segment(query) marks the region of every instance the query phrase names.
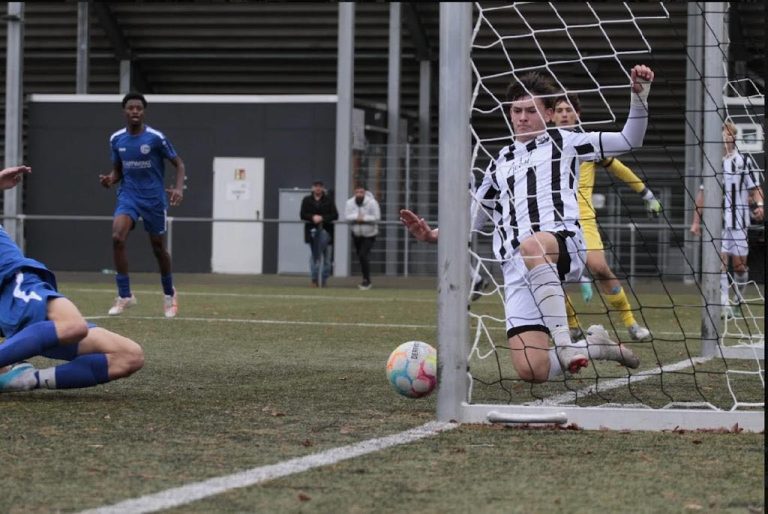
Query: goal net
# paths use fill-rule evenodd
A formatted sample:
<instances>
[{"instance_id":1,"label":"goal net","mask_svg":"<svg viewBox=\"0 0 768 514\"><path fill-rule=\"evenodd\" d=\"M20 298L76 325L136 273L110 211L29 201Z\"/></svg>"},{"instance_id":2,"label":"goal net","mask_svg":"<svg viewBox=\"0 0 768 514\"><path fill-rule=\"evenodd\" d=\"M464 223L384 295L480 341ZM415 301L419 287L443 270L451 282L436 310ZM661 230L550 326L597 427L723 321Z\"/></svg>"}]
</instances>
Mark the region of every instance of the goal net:
<instances>
[{"instance_id":1,"label":"goal net","mask_svg":"<svg viewBox=\"0 0 768 514\"><path fill-rule=\"evenodd\" d=\"M441 5L440 185L439 198L439 376L438 417L468 422L571 423L583 428L650 429L743 428L762 431L764 402L764 270L753 269L751 278L727 269L728 300L721 302L720 250L723 237L723 122L730 120L738 127L737 148L751 159L753 173L762 188L764 173L762 99L756 84L727 79L726 4L700 4L608 3L590 4L521 2L509 4ZM619 280L629 308L621 306L586 267L581 281L563 284L581 329L598 323L607 329L612 339L626 344L641 359L638 369L628 369L613 362L593 362L577 375L565 374L536 385L521 379L513 367L507 333L502 261L494 255L492 241L496 226L475 195L475 188L493 168L488 166L514 138L505 90L524 73L538 70L552 77L562 93L577 94L581 105L580 131L620 131L629 110L629 71L634 64L648 64L657 73L649 100L649 123L643 146L618 157L654 194L664 208L659 217L648 218L644 199L630 186L597 165L592 198L606 263ZM700 238L689 232L701 183L704 187ZM637 341L632 323L651 333ZM761 231L748 229L748 238L765 241Z\"/></svg>"}]
</instances>

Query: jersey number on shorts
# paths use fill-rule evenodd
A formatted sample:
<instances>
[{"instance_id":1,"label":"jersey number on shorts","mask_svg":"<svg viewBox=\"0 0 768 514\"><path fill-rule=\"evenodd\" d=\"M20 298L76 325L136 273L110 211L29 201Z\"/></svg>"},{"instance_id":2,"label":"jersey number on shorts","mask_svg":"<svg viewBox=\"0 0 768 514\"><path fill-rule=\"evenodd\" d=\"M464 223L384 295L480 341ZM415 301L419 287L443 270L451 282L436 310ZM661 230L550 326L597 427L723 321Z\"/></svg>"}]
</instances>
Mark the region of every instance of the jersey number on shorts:
<instances>
[{"instance_id":1,"label":"jersey number on shorts","mask_svg":"<svg viewBox=\"0 0 768 514\"><path fill-rule=\"evenodd\" d=\"M23 273L17 273L16 278L16 286L13 292L13 296L22 300L27 303L31 300L41 301L42 299L36 292L32 291L31 293L21 290L21 285L23 281L24 277Z\"/></svg>"}]
</instances>

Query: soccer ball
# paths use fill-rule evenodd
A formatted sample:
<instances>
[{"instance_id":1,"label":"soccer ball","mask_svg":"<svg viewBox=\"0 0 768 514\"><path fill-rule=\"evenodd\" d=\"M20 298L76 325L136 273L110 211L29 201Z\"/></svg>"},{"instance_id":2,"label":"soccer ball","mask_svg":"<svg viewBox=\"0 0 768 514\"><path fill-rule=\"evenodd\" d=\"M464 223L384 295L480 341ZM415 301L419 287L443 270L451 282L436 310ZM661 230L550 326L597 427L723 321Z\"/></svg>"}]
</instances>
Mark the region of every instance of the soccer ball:
<instances>
[{"instance_id":1,"label":"soccer ball","mask_svg":"<svg viewBox=\"0 0 768 514\"><path fill-rule=\"evenodd\" d=\"M398 393L409 398L419 398L430 394L436 386L436 370L437 366L436 355L436 350L428 344L420 341L409 341L398 346L389 356L386 367L386 372L389 382Z\"/></svg>"}]
</instances>

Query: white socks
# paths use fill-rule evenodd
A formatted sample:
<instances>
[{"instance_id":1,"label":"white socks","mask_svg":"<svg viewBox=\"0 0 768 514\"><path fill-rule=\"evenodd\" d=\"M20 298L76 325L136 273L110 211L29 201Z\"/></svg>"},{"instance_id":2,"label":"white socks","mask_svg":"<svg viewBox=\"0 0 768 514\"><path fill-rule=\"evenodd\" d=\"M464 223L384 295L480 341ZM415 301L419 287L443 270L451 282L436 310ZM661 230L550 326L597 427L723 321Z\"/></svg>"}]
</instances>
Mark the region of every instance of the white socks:
<instances>
[{"instance_id":1,"label":"white socks","mask_svg":"<svg viewBox=\"0 0 768 514\"><path fill-rule=\"evenodd\" d=\"M742 272L738 272L734 273L734 288L736 292L737 298L739 302L744 302L744 294L749 277L748 269Z\"/></svg>"},{"instance_id":2,"label":"white socks","mask_svg":"<svg viewBox=\"0 0 768 514\"><path fill-rule=\"evenodd\" d=\"M563 346L571 344L570 336L568 328L565 301L565 295L556 268L552 263L538 265L530 270L528 276L533 296L540 311L545 325L549 330L552 338L557 346Z\"/></svg>"},{"instance_id":3,"label":"white socks","mask_svg":"<svg viewBox=\"0 0 768 514\"><path fill-rule=\"evenodd\" d=\"M554 347L549 349L548 356L550 365L548 377L548 381L563 374L563 368L556 352L556 347ZM584 348L584 355L591 358L596 353L594 348L587 349L587 343L585 339L568 344L574 348Z\"/></svg>"}]
</instances>

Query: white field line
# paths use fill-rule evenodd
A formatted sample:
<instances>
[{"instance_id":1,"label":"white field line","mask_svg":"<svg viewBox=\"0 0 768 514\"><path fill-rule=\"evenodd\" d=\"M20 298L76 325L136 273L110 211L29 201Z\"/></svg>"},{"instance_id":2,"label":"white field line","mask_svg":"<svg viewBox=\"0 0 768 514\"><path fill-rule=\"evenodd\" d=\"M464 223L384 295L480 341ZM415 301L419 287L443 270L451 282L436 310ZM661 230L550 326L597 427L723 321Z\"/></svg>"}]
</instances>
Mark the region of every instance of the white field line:
<instances>
[{"instance_id":1,"label":"white field line","mask_svg":"<svg viewBox=\"0 0 768 514\"><path fill-rule=\"evenodd\" d=\"M237 323L275 325L331 326L346 327L375 328L398 328L429 329L438 327L434 324L404 324L382 323L334 322L308 321L284 320L262 319L224 318L189 317L178 316L172 319L175 323L179 321ZM123 315L118 318L114 316L104 315L87 315L83 316L88 320L117 319L156 320L166 322L170 320L162 316L139 316ZM681 335L677 332L664 332L658 331L654 333L660 336L676 336ZM689 333L688 337L694 337L699 334ZM502 328L497 329L492 327L490 330L506 330Z\"/></svg>"},{"instance_id":2,"label":"white field line","mask_svg":"<svg viewBox=\"0 0 768 514\"><path fill-rule=\"evenodd\" d=\"M396 434L380 438L372 439L306 456L292 459L281 463L253 468L249 470L185 485L111 505L84 511L80 514L134 514L155 512L183 505L235 489L246 487L316 468L329 465L395 446L406 444L456 428L459 424L440 422L430 422L418 427Z\"/></svg>"},{"instance_id":3,"label":"white field line","mask_svg":"<svg viewBox=\"0 0 768 514\"><path fill-rule=\"evenodd\" d=\"M589 395L596 394L628 385L632 383L643 381L659 375L660 373L676 371L690 367L694 364L704 363L713 357L695 357L697 358L687 359L667 365L643 371L625 378L620 378L592 385L577 391L572 391L556 396L545 399L532 405L556 405L574 402L577 397L583 397Z\"/></svg>"},{"instance_id":4,"label":"white field line","mask_svg":"<svg viewBox=\"0 0 768 514\"><path fill-rule=\"evenodd\" d=\"M249 298L260 299L286 299L309 300L315 301L320 300L339 300L359 302L363 302L432 303L437 303L437 296L433 299L423 298L405 298L360 296L356 297L352 296L333 296L293 294L245 293L217 293L180 291L179 297L190 296L215 297ZM86 288L78 288L66 289L67 292L90 293L99 293L108 294L114 297L115 293L114 288L110 289ZM160 296L162 292L159 288L151 290L138 290L134 289L132 293Z\"/></svg>"},{"instance_id":5,"label":"white field line","mask_svg":"<svg viewBox=\"0 0 768 514\"><path fill-rule=\"evenodd\" d=\"M416 329L426 329L435 328L437 325L405 324L375 323L343 322L325 322L286 320L254 319L218 318L192 317L184 317L178 316L172 321L188 321L222 323L236 323L278 325L326 326L349 327L372 328L393 328ZM164 317L159 316L120 316L120 319L169 321ZM84 316L86 320L116 319L116 316L102 315L97 315L93 316Z\"/></svg>"}]
</instances>

